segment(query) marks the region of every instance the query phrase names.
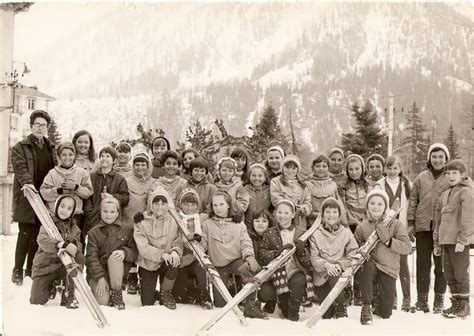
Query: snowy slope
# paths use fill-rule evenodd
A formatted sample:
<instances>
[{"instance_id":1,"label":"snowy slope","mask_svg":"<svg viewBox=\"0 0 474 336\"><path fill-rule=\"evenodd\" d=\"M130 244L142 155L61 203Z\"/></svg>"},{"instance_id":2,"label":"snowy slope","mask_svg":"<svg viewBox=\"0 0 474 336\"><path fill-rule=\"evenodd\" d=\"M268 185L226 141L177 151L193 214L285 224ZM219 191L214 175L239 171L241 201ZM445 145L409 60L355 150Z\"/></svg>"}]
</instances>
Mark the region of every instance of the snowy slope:
<instances>
[{"instance_id":1,"label":"snowy slope","mask_svg":"<svg viewBox=\"0 0 474 336\"><path fill-rule=\"evenodd\" d=\"M34 306L29 304L29 292L32 280L28 277L20 288L10 282L11 271L13 264L16 235L11 236L2 236L2 302L3 334L8 335L155 335L195 335L198 329L203 325L216 313L217 309L206 311L197 306L179 304L174 312L158 305L144 308L140 306L139 295L132 296L125 294L126 311L118 311L109 307L102 307L111 326L101 331L97 327L83 303L78 310L68 310L59 306L59 296L45 306ZM333 320L322 320L312 329L308 330L304 323L310 311L301 312L300 322L291 322L280 318L278 310L269 321L250 320L250 326L246 328L241 327L233 315L229 314L205 335L333 335L347 335L351 334L380 335L471 335L473 328L473 320L448 320L438 315L418 313L410 314L396 311L390 320L375 319L373 326L361 326L359 322L360 307L349 307L349 319ZM471 274L471 284L474 283L474 276ZM412 293L415 289L415 285L412 281Z\"/></svg>"}]
</instances>

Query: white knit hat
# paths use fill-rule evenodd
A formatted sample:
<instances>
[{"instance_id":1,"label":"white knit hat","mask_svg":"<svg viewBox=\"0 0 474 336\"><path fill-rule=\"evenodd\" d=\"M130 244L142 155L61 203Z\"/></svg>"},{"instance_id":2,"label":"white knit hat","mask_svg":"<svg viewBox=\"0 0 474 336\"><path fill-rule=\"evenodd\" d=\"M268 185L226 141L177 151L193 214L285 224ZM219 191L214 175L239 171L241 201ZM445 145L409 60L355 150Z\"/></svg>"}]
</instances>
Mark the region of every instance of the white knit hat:
<instances>
[{"instance_id":1,"label":"white knit hat","mask_svg":"<svg viewBox=\"0 0 474 336\"><path fill-rule=\"evenodd\" d=\"M285 157L285 153L284 149L281 146L275 145L277 146L273 146L268 149L266 153L267 153L267 157L270 151L278 151L281 155L283 159Z\"/></svg>"},{"instance_id":2,"label":"white knit hat","mask_svg":"<svg viewBox=\"0 0 474 336\"><path fill-rule=\"evenodd\" d=\"M301 171L301 165L300 161L298 157L294 155L287 155L282 161L281 165L281 169L289 162L294 162L296 165L298 169L298 171Z\"/></svg>"},{"instance_id":3,"label":"white knit hat","mask_svg":"<svg viewBox=\"0 0 474 336\"><path fill-rule=\"evenodd\" d=\"M445 153L446 157L446 161L447 163L450 159L450 154L448 149L447 146L441 143L433 143L429 148L427 156L427 160L430 161L430 157L432 152L437 150L441 150Z\"/></svg>"},{"instance_id":4,"label":"white knit hat","mask_svg":"<svg viewBox=\"0 0 474 336\"><path fill-rule=\"evenodd\" d=\"M349 160L352 158L356 158L360 160L361 164L362 172L362 177L366 171L366 165L364 160L360 155L356 154L352 154L348 156L346 160L346 173L349 175L347 171Z\"/></svg>"},{"instance_id":5,"label":"white knit hat","mask_svg":"<svg viewBox=\"0 0 474 336\"><path fill-rule=\"evenodd\" d=\"M368 206L368 204L371 198L375 196L379 196L382 197L385 203L385 212L389 207L389 197L385 191L381 189L377 188L376 189L372 189L367 195L366 204L366 209Z\"/></svg>"}]
</instances>

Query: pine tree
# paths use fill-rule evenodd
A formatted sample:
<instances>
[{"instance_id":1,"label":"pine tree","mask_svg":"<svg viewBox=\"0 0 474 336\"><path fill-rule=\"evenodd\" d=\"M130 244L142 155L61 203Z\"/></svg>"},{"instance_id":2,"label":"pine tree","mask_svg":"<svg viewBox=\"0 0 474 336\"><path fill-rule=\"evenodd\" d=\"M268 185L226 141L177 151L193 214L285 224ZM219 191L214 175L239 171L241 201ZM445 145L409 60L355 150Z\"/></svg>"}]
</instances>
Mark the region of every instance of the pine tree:
<instances>
[{"instance_id":1,"label":"pine tree","mask_svg":"<svg viewBox=\"0 0 474 336\"><path fill-rule=\"evenodd\" d=\"M402 155L404 163L405 172L410 178L414 179L418 173L419 173L425 168L426 162L426 157L430 143L429 135L427 133L427 128L422 121L419 114L420 110L414 101L406 117L406 122L407 126L404 131L408 134L401 140L401 149L398 150Z\"/></svg>"},{"instance_id":2,"label":"pine tree","mask_svg":"<svg viewBox=\"0 0 474 336\"><path fill-rule=\"evenodd\" d=\"M385 155L387 143L385 135L378 124L378 118L377 113L370 101L368 101L361 107L355 102L351 107L352 116L355 120L355 133L346 133L342 135L342 149L366 157L375 153Z\"/></svg>"},{"instance_id":3,"label":"pine tree","mask_svg":"<svg viewBox=\"0 0 474 336\"><path fill-rule=\"evenodd\" d=\"M288 140L284 134L279 124L278 117L274 109L270 103L264 110L258 124L253 127L248 127L254 132L247 143L250 149L250 154L255 162L262 162L265 158L267 149L276 143L281 146L285 150L287 150L289 146Z\"/></svg>"},{"instance_id":4,"label":"pine tree","mask_svg":"<svg viewBox=\"0 0 474 336\"><path fill-rule=\"evenodd\" d=\"M61 142L61 134L60 134L56 123L54 119L52 117L51 120L48 130L48 139L56 146L60 144Z\"/></svg>"},{"instance_id":5,"label":"pine tree","mask_svg":"<svg viewBox=\"0 0 474 336\"><path fill-rule=\"evenodd\" d=\"M454 131L452 123L451 124L447 132L447 136L445 140L445 143L449 151L451 160L452 159L456 159L460 158L459 153L459 146L456 132Z\"/></svg>"}]
</instances>

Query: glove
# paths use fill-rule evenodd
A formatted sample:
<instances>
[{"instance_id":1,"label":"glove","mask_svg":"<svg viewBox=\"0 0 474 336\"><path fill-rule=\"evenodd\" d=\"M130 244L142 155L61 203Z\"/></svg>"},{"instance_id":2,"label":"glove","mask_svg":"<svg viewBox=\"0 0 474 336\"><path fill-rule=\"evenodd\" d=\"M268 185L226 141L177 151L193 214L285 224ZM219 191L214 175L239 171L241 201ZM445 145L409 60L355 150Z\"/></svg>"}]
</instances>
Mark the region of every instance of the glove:
<instances>
[{"instance_id":1,"label":"glove","mask_svg":"<svg viewBox=\"0 0 474 336\"><path fill-rule=\"evenodd\" d=\"M390 234L387 228L384 226L380 224L378 226L377 224L375 229L377 234L379 238L382 243L387 244L391 237L390 238Z\"/></svg>"},{"instance_id":2,"label":"glove","mask_svg":"<svg viewBox=\"0 0 474 336\"><path fill-rule=\"evenodd\" d=\"M251 256L250 256L246 258L246 260L249 265L250 270L255 273L260 271L262 269L261 267L255 258Z\"/></svg>"},{"instance_id":3,"label":"glove","mask_svg":"<svg viewBox=\"0 0 474 336\"><path fill-rule=\"evenodd\" d=\"M232 217L232 221L235 223L241 223L243 218L243 213L239 212L237 213Z\"/></svg>"},{"instance_id":4,"label":"glove","mask_svg":"<svg viewBox=\"0 0 474 336\"><path fill-rule=\"evenodd\" d=\"M434 246L433 250L433 254L436 256L441 256L442 254L442 250L441 246Z\"/></svg>"},{"instance_id":5,"label":"glove","mask_svg":"<svg viewBox=\"0 0 474 336\"><path fill-rule=\"evenodd\" d=\"M144 216L142 212L137 212L134 217L134 219L133 217L135 223L138 223L144 220Z\"/></svg>"},{"instance_id":6,"label":"glove","mask_svg":"<svg viewBox=\"0 0 474 336\"><path fill-rule=\"evenodd\" d=\"M66 250L67 253L73 257L75 257L78 250L76 245L72 243L66 243L66 245L62 247Z\"/></svg>"},{"instance_id":7,"label":"glove","mask_svg":"<svg viewBox=\"0 0 474 336\"><path fill-rule=\"evenodd\" d=\"M296 250L296 254L299 256L303 255L304 253L305 248L306 244L305 242L298 239L298 240L295 241Z\"/></svg>"}]
</instances>

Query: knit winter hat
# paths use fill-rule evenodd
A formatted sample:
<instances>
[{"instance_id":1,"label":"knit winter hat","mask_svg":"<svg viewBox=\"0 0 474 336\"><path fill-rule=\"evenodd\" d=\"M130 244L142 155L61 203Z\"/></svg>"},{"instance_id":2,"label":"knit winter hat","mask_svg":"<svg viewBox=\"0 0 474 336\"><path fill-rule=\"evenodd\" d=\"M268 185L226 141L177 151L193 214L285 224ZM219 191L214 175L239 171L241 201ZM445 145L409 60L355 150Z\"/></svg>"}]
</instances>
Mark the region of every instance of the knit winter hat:
<instances>
[{"instance_id":1,"label":"knit winter hat","mask_svg":"<svg viewBox=\"0 0 474 336\"><path fill-rule=\"evenodd\" d=\"M275 206L275 210L280 204L285 204L289 205L292 209L293 213L295 213L296 212L296 208L294 203L291 201L286 199L282 199L278 201L277 202Z\"/></svg>"},{"instance_id":2,"label":"knit winter hat","mask_svg":"<svg viewBox=\"0 0 474 336\"><path fill-rule=\"evenodd\" d=\"M73 210L71 213L71 215L67 218L66 219L73 217L76 209L76 201L72 196L68 195L60 195L55 202L54 207L54 213L57 218L59 218L58 214L58 210L60 205L63 200L67 198L72 199L74 203ZM63 220L65 220L64 218Z\"/></svg>"},{"instance_id":3,"label":"knit winter hat","mask_svg":"<svg viewBox=\"0 0 474 336\"><path fill-rule=\"evenodd\" d=\"M283 159L280 167L281 167L282 170L283 168L286 164L290 162L294 162L296 165L298 169L298 171L301 171L301 165L300 161L298 157L294 155L288 155Z\"/></svg>"},{"instance_id":4,"label":"knit winter hat","mask_svg":"<svg viewBox=\"0 0 474 336\"><path fill-rule=\"evenodd\" d=\"M117 211L118 211L120 217L121 210L120 203L116 198L112 196L113 197L105 197L101 202L101 209L106 204L113 204L117 207Z\"/></svg>"},{"instance_id":5,"label":"knit winter hat","mask_svg":"<svg viewBox=\"0 0 474 336\"><path fill-rule=\"evenodd\" d=\"M146 165L149 165L150 160L147 154L142 152L135 154L135 156L133 158L133 163L140 162L144 162L148 164Z\"/></svg>"},{"instance_id":6,"label":"knit winter hat","mask_svg":"<svg viewBox=\"0 0 474 336\"><path fill-rule=\"evenodd\" d=\"M456 159L449 162L448 163L445 167L445 171L450 170L455 170L459 172L461 173L459 174L465 174L467 171L467 167L463 161L459 159Z\"/></svg>"},{"instance_id":7,"label":"knit winter hat","mask_svg":"<svg viewBox=\"0 0 474 336\"><path fill-rule=\"evenodd\" d=\"M263 165L259 163L255 163L251 165L249 169L249 176L252 169L257 168L261 168L264 172L265 176L267 176L267 171L264 165Z\"/></svg>"},{"instance_id":8,"label":"knit winter hat","mask_svg":"<svg viewBox=\"0 0 474 336\"><path fill-rule=\"evenodd\" d=\"M157 196L163 196L166 198L168 206L171 208L175 208L174 202L170 195L162 186L158 185L152 192L149 198L148 197L147 211L151 211L154 198ZM152 187L153 189L153 184Z\"/></svg>"},{"instance_id":9,"label":"knit winter hat","mask_svg":"<svg viewBox=\"0 0 474 336\"><path fill-rule=\"evenodd\" d=\"M160 139L164 141L166 143L167 149L168 150L170 150L171 149L170 144L168 139L162 136L158 136L153 139L151 147L153 148L154 143L158 140Z\"/></svg>"},{"instance_id":10,"label":"knit winter hat","mask_svg":"<svg viewBox=\"0 0 474 336\"><path fill-rule=\"evenodd\" d=\"M235 160L233 158L229 157L223 157L218 161L217 166L217 171L219 171L223 162L227 161L231 161L229 162L233 163L235 170L237 166L237 165Z\"/></svg>"},{"instance_id":11,"label":"knit winter hat","mask_svg":"<svg viewBox=\"0 0 474 336\"><path fill-rule=\"evenodd\" d=\"M324 210L329 207L332 208L337 208L339 212L339 216L343 215L342 214L341 204L333 197L328 197L323 201L321 205L320 210L321 215L322 215L324 214Z\"/></svg>"},{"instance_id":12,"label":"knit winter hat","mask_svg":"<svg viewBox=\"0 0 474 336\"><path fill-rule=\"evenodd\" d=\"M281 155L283 159L285 157L285 153L284 149L280 146L276 145L277 146L273 146L268 149L266 153L268 157L269 152L272 151L278 151Z\"/></svg>"},{"instance_id":13,"label":"knit winter hat","mask_svg":"<svg viewBox=\"0 0 474 336\"><path fill-rule=\"evenodd\" d=\"M111 155L114 161L117 159L117 155L118 155L116 150L112 147L111 146L107 146L107 147L102 148L99 153L99 158L103 152L105 152Z\"/></svg>"},{"instance_id":14,"label":"knit winter hat","mask_svg":"<svg viewBox=\"0 0 474 336\"><path fill-rule=\"evenodd\" d=\"M329 158L332 154L337 153L341 154L341 155L344 159L344 153L342 149L335 147L331 149L328 154L328 156Z\"/></svg>"},{"instance_id":15,"label":"knit winter hat","mask_svg":"<svg viewBox=\"0 0 474 336\"><path fill-rule=\"evenodd\" d=\"M435 143L430 146L428 151L427 160L430 161L430 157L432 152L438 150L442 150L445 154L446 158L446 162L450 160L450 154L448 149L447 146L441 143Z\"/></svg>"},{"instance_id":16,"label":"knit winter hat","mask_svg":"<svg viewBox=\"0 0 474 336\"><path fill-rule=\"evenodd\" d=\"M57 149L57 153L58 157L59 157L64 149L68 149L72 150L73 153L76 154L76 150L74 144L73 144L70 142L64 142L60 144Z\"/></svg>"},{"instance_id":17,"label":"knit winter hat","mask_svg":"<svg viewBox=\"0 0 474 336\"><path fill-rule=\"evenodd\" d=\"M190 195L191 194L197 199L198 209L202 208L201 207L201 200L199 195L195 189L191 188L185 188L181 193L179 196L178 203L178 204L181 208L182 202L183 200L186 195Z\"/></svg>"},{"instance_id":18,"label":"knit winter hat","mask_svg":"<svg viewBox=\"0 0 474 336\"><path fill-rule=\"evenodd\" d=\"M348 169L348 164L351 158L357 158L361 163L362 171L362 175L363 177L366 170L366 167L364 159L359 155L357 154L352 154L348 156L346 160L346 172L347 176L349 176Z\"/></svg>"},{"instance_id":19,"label":"knit winter hat","mask_svg":"<svg viewBox=\"0 0 474 336\"><path fill-rule=\"evenodd\" d=\"M385 164L385 159L382 155L378 154L373 154L369 156L366 161L368 167L369 162L375 160L377 160L381 162L382 166L386 165Z\"/></svg>"},{"instance_id":20,"label":"knit winter hat","mask_svg":"<svg viewBox=\"0 0 474 336\"><path fill-rule=\"evenodd\" d=\"M372 189L367 195L366 206L366 210L368 207L368 205L371 198L375 196L380 196L384 200L385 206L385 212L389 207L389 197L385 191L379 188L374 188L376 189Z\"/></svg>"}]
</instances>

